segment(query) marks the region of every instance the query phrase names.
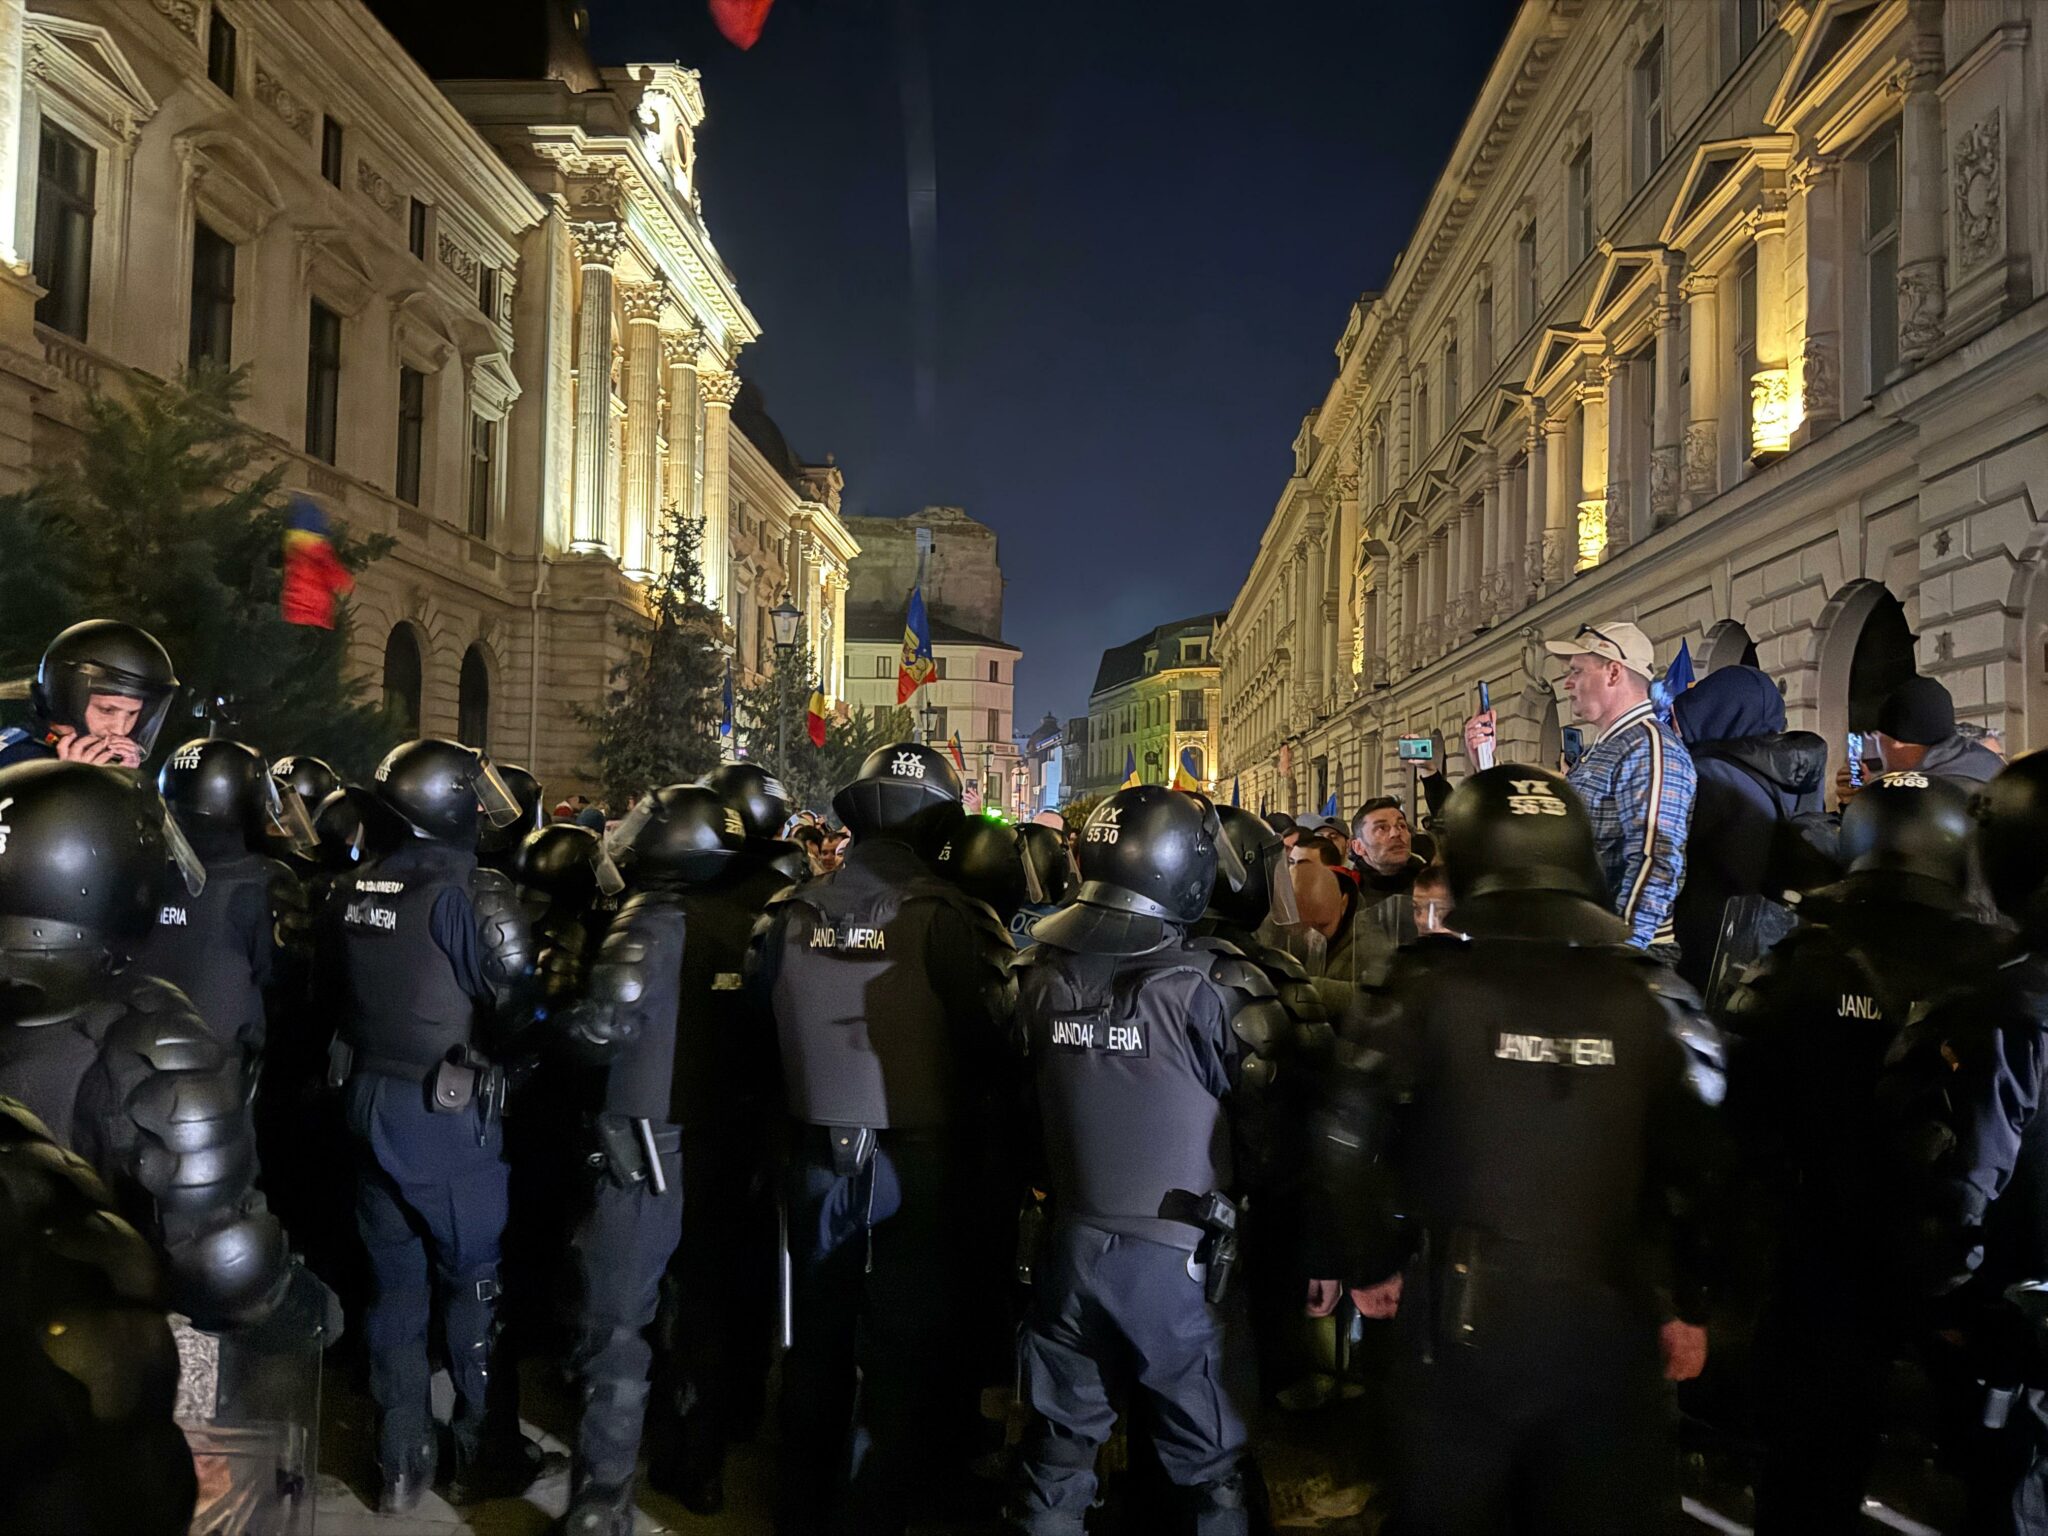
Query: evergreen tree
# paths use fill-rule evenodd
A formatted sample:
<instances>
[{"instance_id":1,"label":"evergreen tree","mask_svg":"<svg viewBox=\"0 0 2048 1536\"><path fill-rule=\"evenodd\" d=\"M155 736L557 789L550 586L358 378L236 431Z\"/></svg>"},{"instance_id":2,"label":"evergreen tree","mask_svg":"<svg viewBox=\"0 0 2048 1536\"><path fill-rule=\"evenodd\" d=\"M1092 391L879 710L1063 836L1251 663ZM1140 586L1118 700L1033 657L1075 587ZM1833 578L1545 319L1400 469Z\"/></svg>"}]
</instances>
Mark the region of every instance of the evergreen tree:
<instances>
[{"instance_id":1,"label":"evergreen tree","mask_svg":"<svg viewBox=\"0 0 2048 1536\"><path fill-rule=\"evenodd\" d=\"M233 414L245 391L243 374L208 368L167 384L136 373L120 396L92 395L79 456L18 494L0 498L0 676L29 674L49 640L65 626L90 618L117 618L138 624L162 642L187 693L157 741L159 756L184 739L206 734L211 710L222 731L273 755L308 752L327 759L346 776L365 776L399 733L347 663L349 619L341 604L333 630L286 624L278 610L286 513L278 468L257 472L264 446ZM337 528L333 546L346 567L357 572L392 546L386 536L354 541Z\"/></svg>"},{"instance_id":2,"label":"evergreen tree","mask_svg":"<svg viewBox=\"0 0 2048 1536\"><path fill-rule=\"evenodd\" d=\"M807 730L809 701L820 685L803 622L799 620L794 646L785 659L780 656L764 682L738 695L737 714L749 761L768 767L781 779L793 808L828 812L833 794L853 778L866 756L880 746L907 739L913 730L909 711L897 708L857 709L846 722L828 721L824 747L813 745Z\"/></svg>"},{"instance_id":3,"label":"evergreen tree","mask_svg":"<svg viewBox=\"0 0 2048 1536\"><path fill-rule=\"evenodd\" d=\"M649 788L693 781L721 761L720 722L728 640L724 618L706 602L701 555L702 523L672 508L664 512L657 538L666 557L663 574L647 589L652 625L637 618L621 623L618 631L631 650L613 670L602 707L575 710L576 718L593 732L590 775L598 780L606 804L616 816Z\"/></svg>"}]
</instances>

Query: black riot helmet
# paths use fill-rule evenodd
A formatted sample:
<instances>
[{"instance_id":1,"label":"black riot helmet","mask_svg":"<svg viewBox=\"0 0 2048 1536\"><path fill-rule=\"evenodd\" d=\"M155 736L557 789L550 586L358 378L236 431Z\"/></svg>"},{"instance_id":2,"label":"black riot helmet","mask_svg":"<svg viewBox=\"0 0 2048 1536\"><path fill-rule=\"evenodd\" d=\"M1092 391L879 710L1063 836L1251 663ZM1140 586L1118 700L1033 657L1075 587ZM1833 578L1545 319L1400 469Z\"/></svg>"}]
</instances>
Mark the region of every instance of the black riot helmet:
<instances>
[{"instance_id":1,"label":"black riot helmet","mask_svg":"<svg viewBox=\"0 0 2048 1536\"><path fill-rule=\"evenodd\" d=\"M357 785L342 785L325 798L313 814L317 844L314 860L330 871L344 872L356 864L373 860L400 846L411 836L409 825L371 791Z\"/></svg>"},{"instance_id":2,"label":"black riot helmet","mask_svg":"<svg viewBox=\"0 0 2048 1536\"><path fill-rule=\"evenodd\" d=\"M512 765L496 765L496 770L518 806L518 816L502 825L486 819L478 829L477 850L480 857L490 860L509 859L526 835L549 824L544 787L534 774L524 768Z\"/></svg>"},{"instance_id":3,"label":"black riot helmet","mask_svg":"<svg viewBox=\"0 0 2048 1536\"><path fill-rule=\"evenodd\" d=\"M713 790L699 785L672 785L644 795L605 839L606 850L634 885L699 885L715 879L745 844L744 819Z\"/></svg>"},{"instance_id":4,"label":"black riot helmet","mask_svg":"<svg viewBox=\"0 0 2048 1536\"><path fill-rule=\"evenodd\" d=\"M52 640L42 656L32 690L32 703L42 719L86 732L86 708L92 695L113 695L136 699L142 706L131 735L147 755L170 711L179 683L165 649L149 633L134 625L114 620L88 620L68 627Z\"/></svg>"},{"instance_id":5,"label":"black riot helmet","mask_svg":"<svg viewBox=\"0 0 2048 1536\"><path fill-rule=\"evenodd\" d=\"M811 869L808 857L802 845L790 839L773 838L766 840L764 864L794 883L811 878Z\"/></svg>"},{"instance_id":6,"label":"black riot helmet","mask_svg":"<svg viewBox=\"0 0 2048 1536\"><path fill-rule=\"evenodd\" d=\"M1999 909L2019 922L2030 936L2038 936L2048 919L2048 751L2035 751L2015 760L1985 786L1979 817L1977 842L1980 866L1986 883Z\"/></svg>"},{"instance_id":7,"label":"black riot helmet","mask_svg":"<svg viewBox=\"0 0 2048 1536\"><path fill-rule=\"evenodd\" d=\"M262 848L265 839L274 837L288 841L292 852L304 858L312 857L319 843L311 815L297 795L281 792L262 755L254 748L226 738L198 738L179 745L159 771L157 790L191 842L223 849L235 844L252 849Z\"/></svg>"},{"instance_id":8,"label":"black riot helmet","mask_svg":"<svg viewBox=\"0 0 2048 1536\"><path fill-rule=\"evenodd\" d=\"M1590 820L1584 804L1562 775L1524 764L1502 764L1472 776L1454 792L1444 810L1441 830L1453 896L1458 903L1503 894L1544 894L1572 897L1606 910L1610 900L1597 856Z\"/></svg>"},{"instance_id":9,"label":"black riot helmet","mask_svg":"<svg viewBox=\"0 0 2048 1536\"><path fill-rule=\"evenodd\" d=\"M148 933L158 917L172 860L191 881L199 865L153 789L116 769L44 759L0 770L0 954L121 950Z\"/></svg>"},{"instance_id":10,"label":"black riot helmet","mask_svg":"<svg viewBox=\"0 0 2048 1536\"><path fill-rule=\"evenodd\" d=\"M1039 920L1033 931L1039 939L1063 948L1110 953L1138 953L1165 942L1175 927L1197 921L1206 909L1217 878L1223 842L1214 808L1198 798L1153 784L1120 790L1096 806L1082 830L1078 853L1081 881L1072 904Z\"/></svg>"},{"instance_id":11,"label":"black riot helmet","mask_svg":"<svg viewBox=\"0 0 2048 1536\"><path fill-rule=\"evenodd\" d=\"M1211 894L1210 910L1221 919L1240 928L1255 929L1270 918L1284 927L1300 923L1285 847L1281 835L1257 815L1234 806L1216 807L1221 836L1245 871L1245 879L1235 884L1219 878Z\"/></svg>"},{"instance_id":12,"label":"black riot helmet","mask_svg":"<svg viewBox=\"0 0 2048 1536\"><path fill-rule=\"evenodd\" d=\"M781 836L790 814L786 791L779 780L756 764L727 761L701 776L698 783L714 792L741 815L748 838L775 839Z\"/></svg>"},{"instance_id":13,"label":"black riot helmet","mask_svg":"<svg viewBox=\"0 0 2048 1536\"><path fill-rule=\"evenodd\" d=\"M1017 828L1017 840L1026 875L1027 894L1034 904L1055 905L1065 900L1075 885L1072 865L1064 840L1058 830L1046 825L1030 821Z\"/></svg>"},{"instance_id":14,"label":"black riot helmet","mask_svg":"<svg viewBox=\"0 0 2048 1536\"><path fill-rule=\"evenodd\" d=\"M342 784L339 775L326 761L308 754L297 754L277 758L270 764L270 774L284 793L294 795L302 801L309 816L316 814L321 804Z\"/></svg>"},{"instance_id":15,"label":"black riot helmet","mask_svg":"<svg viewBox=\"0 0 2048 1536\"><path fill-rule=\"evenodd\" d=\"M1968 848L1972 822L1968 794L1953 783L1912 770L1883 775L1870 781L1842 809L1838 855L1850 873L1877 872L1921 877L1958 892L1968 883Z\"/></svg>"},{"instance_id":16,"label":"black riot helmet","mask_svg":"<svg viewBox=\"0 0 2048 1536\"><path fill-rule=\"evenodd\" d=\"M519 884L543 892L556 902L571 908L587 907L603 887L609 895L621 887L603 839L595 830L573 822L553 822L527 834L512 857L511 875Z\"/></svg>"},{"instance_id":17,"label":"black riot helmet","mask_svg":"<svg viewBox=\"0 0 2048 1536\"><path fill-rule=\"evenodd\" d=\"M422 738L399 745L386 755L374 774L375 793L419 835L469 848L475 844L480 816L502 826L519 819L519 803L485 755L460 743L436 738Z\"/></svg>"},{"instance_id":18,"label":"black riot helmet","mask_svg":"<svg viewBox=\"0 0 2048 1536\"><path fill-rule=\"evenodd\" d=\"M959 887L967 895L988 905L1007 923L1030 898L1025 863L1015 828L984 815L965 815L935 856L934 864L939 873Z\"/></svg>"},{"instance_id":19,"label":"black riot helmet","mask_svg":"<svg viewBox=\"0 0 2048 1536\"><path fill-rule=\"evenodd\" d=\"M834 797L833 810L856 839L894 839L934 853L963 816L961 781L949 756L925 744L900 742L877 749L864 762L857 776Z\"/></svg>"}]
</instances>

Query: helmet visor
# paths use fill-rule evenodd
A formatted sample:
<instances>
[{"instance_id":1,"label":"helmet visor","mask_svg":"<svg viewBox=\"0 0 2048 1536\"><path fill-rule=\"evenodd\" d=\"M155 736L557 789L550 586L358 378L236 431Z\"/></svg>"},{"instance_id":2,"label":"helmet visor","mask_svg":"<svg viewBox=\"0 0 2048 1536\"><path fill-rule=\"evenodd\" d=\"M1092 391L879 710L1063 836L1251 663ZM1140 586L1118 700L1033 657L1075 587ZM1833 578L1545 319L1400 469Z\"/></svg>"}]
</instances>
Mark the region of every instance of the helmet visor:
<instances>
[{"instance_id":1,"label":"helmet visor","mask_svg":"<svg viewBox=\"0 0 2048 1536\"><path fill-rule=\"evenodd\" d=\"M1290 865L1284 855L1285 850L1276 845L1265 862L1265 873L1269 889L1269 917L1271 922L1281 928L1298 927L1302 922Z\"/></svg>"},{"instance_id":2,"label":"helmet visor","mask_svg":"<svg viewBox=\"0 0 2048 1536\"><path fill-rule=\"evenodd\" d=\"M197 897L203 892L207 878L205 867L178 826L168 807L164 806L162 817L162 828L169 860L177 867L189 897Z\"/></svg>"},{"instance_id":3,"label":"helmet visor","mask_svg":"<svg viewBox=\"0 0 2048 1536\"><path fill-rule=\"evenodd\" d=\"M59 723L71 724L84 733L87 729L85 713L94 696L111 696L136 700L141 707L129 734L146 756L153 748L157 736L169 715L177 688L141 679L130 673L97 663L81 661L68 666L59 696L51 701L59 713Z\"/></svg>"},{"instance_id":4,"label":"helmet visor","mask_svg":"<svg viewBox=\"0 0 2048 1536\"><path fill-rule=\"evenodd\" d=\"M1031 846L1019 832L1017 837L1018 853L1023 870L1026 895L1029 902L1035 905L1047 905L1053 899L1048 893Z\"/></svg>"},{"instance_id":5,"label":"helmet visor","mask_svg":"<svg viewBox=\"0 0 2048 1536\"><path fill-rule=\"evenodd\" d=\"M602 840L606 857L616 866L626 860L643 831L658 814L656 797L650 793L641 797L623 819L610 829Z\"/></svg>"},{"instance_id":6,"label":"helmet visor","mask_svg":"<svg viewBox=\"0 0 2048 1536\"><path fill-rule=\"evenodd\" d=\"M595 846L592 865L599 892L604 896L615 897L625 890L626 882L606 840L600 839Z\"/></svg>"},{"instance_id":7,"label":"helmet visor","mask_svg":"<svg viewBox=\"0 0 2048 1536\"><path fill-rule=\"evenodd\" d=\"M310 859L317 852L319 840L317 832L303 800L295 793L281 792L275 779L265 776L260 782L266 820L270 831L288 844L293 854L304 859Z\"/></svg>"},{"instance_id":8,"label":"helmet visor","mask_svg":"<svg viewBox=\"0 0 2048 1536\"><path fill-rule=\"evenodd\" d=\"M507 827L520 819L523 810L517 798L489 759L479 754L477 771L472 783L482 813L493 827Z\"/></svg>"}]
</instances>

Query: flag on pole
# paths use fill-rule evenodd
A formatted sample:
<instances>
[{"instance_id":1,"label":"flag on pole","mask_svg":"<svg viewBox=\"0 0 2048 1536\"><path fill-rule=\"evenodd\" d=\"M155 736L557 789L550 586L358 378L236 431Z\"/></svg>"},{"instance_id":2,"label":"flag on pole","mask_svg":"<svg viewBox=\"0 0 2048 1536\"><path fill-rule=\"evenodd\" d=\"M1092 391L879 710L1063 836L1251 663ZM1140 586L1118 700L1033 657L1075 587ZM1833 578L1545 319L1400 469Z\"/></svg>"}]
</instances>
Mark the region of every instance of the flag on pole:
<instances>
[{"instance_id":1,"label":"flag on pole","mask_svg":"<svg viewBox=\"0 0 2048 1536\"><path fill-rule=\"evenodd\" d=\"M1241 808L1241 776L1234 776L1230 805L1235 809Z\"/></svg>"},{"instance_id":2,"label":"flag on pole","mask_svg":"<svg viewBox=\"0 0 2048 1536\"><path fill-rule=\"evenodd\" d=\"M728 661L723 680L721 694L721 718L718 729L721 736L731 738L734 728L734 694L731 664Z\"/></svg>"},{"instance_id":3,"label":"flag on pole","mask_svg":"<svg viewBox=\"0 0 2048 1536\"><path fill-rule=\"evenodd\" d=\"M1171 785L1173 789L1190 792L1200 789L1200 779L1194 768L1194 748L1184 748L1179 755Z\"/></svg>"},{"instance_id":4,"label":"flag on pole","mask_svg":"<svg viewBox=\"0 0 2048 1536\"><path fill-rule=\"evenodd\" d=\"M1339 806L1337 793L1333 791L1328 797L1322 808L1321 815L1326 818L1336 818L1339 814Z\"/></svg>"},{"instance_id":5,"label":"flag on pole","mask_svg":"<svg viewBox=\"0 0 2048 1536\"><path fill-rule=\"evenodd\" d=\"M1662 680L1653 685L1654 710L1658 719L1668 722L1677 696L1694 685L1695 675L1688 642L1682 639L1679 649Z\"/></svg>"},{"instance_id":6,"label":"flag on pole","mask_svg":"<svg viewBox=\"0 0 2048 1536\"><path fill-rule=\"evenodd\" d=\"M964 753L958 732L956 731L950 735L946 744L949 753L953 760L957 770L964 775L965 771Z\"/></svg>"},{"instance_id":7,"label":"flag on pole","mask_svg":"<svg viewBox=\"0 0 2048 1536\"><path fill-rule=\"evenodd\" d=\"M897 703L899 707L908 703L918 689L931 679L935 671L929 623L920 588L914 587L909 598L899 667Z\"/></svg>"},{"instance_id":8,"label":"flag on pole","mask_svg":"<svg viewBox=\"0 0 2048 1536\"><path fill-rule=\"evenodd\" d=\"M289 505L283 544L280 613L285 623L333 629L335 596L352 590L355 581L331 546L325 512L307 497L295 496Z\"/></svg>"},{"instance_id":9,"label":"flag on pole","mask_svg":"<svg viewBox=\"0 0 2048 1536\"><path fill-rule=\"evenodd\" d=\"M1269 805L1268 798L1262 793L1258 814L1261 820L1269 820Z\"/></svg>"},{"instance_id":10,"label":"flag on pole","mask_svg":"<svg viewBox=\"0 0 2048 1536\"><path fill-rule=\"evenodd\" d=\"M822 748L826 744L828 706L822 691L814 691L809 700L806 723L807 733L814 747Z\"/></svg>"},{"instance_id":11,"label":"flag on pole","mask_svg":"<svg viewBox=\"0 0 2048 1536\"><path fill-rule=\"evenodd\" d=\"M774 0L709 0L709 12L714 25L727 40L743 51L751 48L760 36Z\"/></svg>"},{"instance_id":12,"label":"flag on pole","mask_svg":"<svg viewBox=\"0 0 2048 1536\"><path fill-rule=\"evenodd\" d=\"M1138 787L1140 783L1133 747L1127 746L1126 757L1126 763L1123 780L1120 788Z\"/></svg>"}]
</instances>

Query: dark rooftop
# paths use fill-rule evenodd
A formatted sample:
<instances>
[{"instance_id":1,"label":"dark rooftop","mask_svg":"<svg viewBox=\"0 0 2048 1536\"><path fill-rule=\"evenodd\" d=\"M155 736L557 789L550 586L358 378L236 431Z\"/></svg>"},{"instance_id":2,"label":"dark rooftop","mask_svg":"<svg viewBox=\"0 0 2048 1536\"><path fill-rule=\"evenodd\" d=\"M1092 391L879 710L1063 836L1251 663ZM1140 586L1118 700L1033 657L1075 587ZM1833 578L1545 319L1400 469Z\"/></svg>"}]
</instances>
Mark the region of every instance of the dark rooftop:
<instances>
[{"instance_id":1,"label":"dark rooftop","mask_svg":"<svg viewBox=\"0 0 2048 1536\"><path fill-rule=\"evenodd\" d=\"M1104 651L1091 693L1099 693L1147 675L1145 659L1148 652L1165 653L1169 645L1183 636L1199 632L1213 636L1214 630L1227 614L1225 610L1195 616L1160 626L1131 641ZM1151 671L1160 670L1156 662Z\"/></svg>"},{"instance_id":2,"label":"dark rooftop","mask_svg":"<svg viewBox=\"0 0 2048 1536\"><path fill-rule=\"evenodd\" d=\"M905 629L905 610L901 607L878 605L848 607L846 619L846 638L850 640L900 642ZM931 637L934 647L944 644L967 645L999 649L1021 655L1019 648L1003 640L982 635L951 623L935 615L927 614Z\"/></svg>"}]
</instances>

